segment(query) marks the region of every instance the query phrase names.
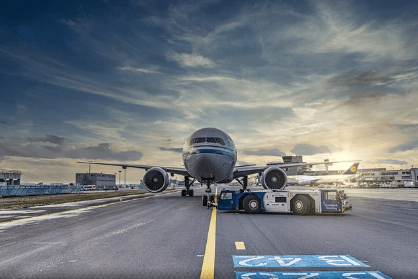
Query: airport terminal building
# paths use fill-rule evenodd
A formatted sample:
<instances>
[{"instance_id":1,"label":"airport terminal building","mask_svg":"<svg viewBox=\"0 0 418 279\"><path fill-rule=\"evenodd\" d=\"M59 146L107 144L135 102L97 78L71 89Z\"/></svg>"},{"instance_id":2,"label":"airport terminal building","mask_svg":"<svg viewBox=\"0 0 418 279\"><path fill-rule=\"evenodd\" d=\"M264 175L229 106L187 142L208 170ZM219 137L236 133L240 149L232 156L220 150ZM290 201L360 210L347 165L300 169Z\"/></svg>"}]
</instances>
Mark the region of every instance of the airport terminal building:
<instances>
[{"instance_id":1,"label":"airport terminal building","mask_svg":"<svg viewBox=\"0 0 418 279\"><path fill-rule=\"evenodd\" d=\"M92 173L76 173L76 184L83 185L95 185L98 189L106 187L113 186L112 187L116 185L116 175L114 174Z\"/></svg>"},{"instance_id":2,"label":"airport terminal building","mask_svg":"<svg viewBox=\"0 0 418 279\"><path fill-rule=\"evenodd\" d=\"M391 186L418 187L418 168L405 169L395 170L388 170L385 168L375 168L373 169L362 169L358 170L358 174L357 181L360 185L365 184L377 184L381 186Z\"/></svg>"},{"instance_id":3,"label":"airport terminal building","mask_svg":"<svg viewBox=\"0 0 418 279\"><path fill-rule=\"evenodd\" d=\"M413 167L410 169L388 170L385 168L357 169L357 176L349 182L360 185L361 186L368 187L372 185L376 187L418 187L418 168ZM336 175L340 175L346 170L333 170L313 171L306 168L297 167L293 167L286 170L287 175L302 175L315 176ZM298 162L303 162L302 156L283 156L283 163Z\"/></svg>"},{"instance_id":4,"label":"airport terminal building","mask_svg":"<svg viewBox=\"0 0 418 279\"><path fill-rule=\"evenodd\" d=\"M20 185L21 177L21 171L17 170L1 170L0 168L0 185Z\"/></svg>"}]
</instances>

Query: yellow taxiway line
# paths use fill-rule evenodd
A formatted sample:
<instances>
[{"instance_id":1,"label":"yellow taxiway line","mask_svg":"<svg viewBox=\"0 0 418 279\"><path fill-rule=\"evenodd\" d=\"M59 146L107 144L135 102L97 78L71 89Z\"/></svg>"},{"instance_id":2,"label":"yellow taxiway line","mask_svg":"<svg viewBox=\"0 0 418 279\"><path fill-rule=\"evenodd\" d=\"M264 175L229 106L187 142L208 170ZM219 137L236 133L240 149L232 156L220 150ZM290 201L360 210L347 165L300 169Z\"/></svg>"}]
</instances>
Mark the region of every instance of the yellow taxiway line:
<instances>
[{"instance_id":1,"label":"yellow taxiway line","mask_svg":"<svg viewBox=\"0 0 418 279\"><path fill-rule=\"evenodd\" d=\"M204 258L203 261L202 269L200 278L203 279L214 279L215 257L216 235L216 221L217 211L216 207L213 207L210 224L209 227L207 240ZM215 200L215 205L217 202L217 187L216 189Z\"/></svg>"}]
</instances>

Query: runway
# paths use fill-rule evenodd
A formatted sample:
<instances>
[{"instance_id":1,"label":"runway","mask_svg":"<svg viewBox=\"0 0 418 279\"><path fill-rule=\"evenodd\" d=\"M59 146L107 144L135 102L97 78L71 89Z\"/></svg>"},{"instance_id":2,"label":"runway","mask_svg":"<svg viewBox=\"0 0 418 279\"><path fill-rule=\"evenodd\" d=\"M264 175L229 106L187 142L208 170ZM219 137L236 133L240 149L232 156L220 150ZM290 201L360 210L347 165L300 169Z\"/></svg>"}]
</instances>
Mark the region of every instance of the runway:
<instances>
[{"instance_id":1,"label":"runway","mask_svg":"<svg viewBox=\"0 0 418 279\"><path fill-rule=\"evenodd\" d=\"M30 208L19 213L8 212L25 217L20 221L6 222L0 220L0 278L200 278L202 271L202 265L208 237L209 226L213 217L212 211L201 205L202 188L197 188L195 197L181 197L179 192L167 193L100 205L66 208L60 214L57 208L47 215L40 212L41 208ZM361 192L356 192L351 200L354 209L343 216L300 216L284 214L270 214L250 215L243 213L217 211L214 269L214 278L272 278L267 276L280 274L281 278L315 278L316 274L336 274L342 278L365 278L417 278L416 249L418 245L418 202L392 199L363 198ZM322 258L322 263L336 263L323 266L314 266L306 259L314 255ZM398 195L408 193L404 188L402 192L388 189ZM297 266L306 260L307 266ZM31 215L30 210L38 210Z\"/></svg>"}]
</instances>

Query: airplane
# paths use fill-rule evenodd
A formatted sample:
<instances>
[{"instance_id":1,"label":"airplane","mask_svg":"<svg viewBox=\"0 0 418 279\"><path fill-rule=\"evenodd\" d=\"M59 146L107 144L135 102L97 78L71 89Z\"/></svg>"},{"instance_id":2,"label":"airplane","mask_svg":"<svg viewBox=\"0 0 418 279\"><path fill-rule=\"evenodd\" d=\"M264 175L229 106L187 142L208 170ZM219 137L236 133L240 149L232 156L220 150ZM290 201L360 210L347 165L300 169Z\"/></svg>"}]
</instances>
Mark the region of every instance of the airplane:
<instances>
[{"instance_id":1,"label":"airplane","mask_svg":"<svg viewBox=\"0 0 418 279\"><path fill-rule=\"evenodd\" d=\"M236 179L242 185L243 191L247 191L248 181L248 176L257 173L261 176L261 185L266 189L283 189L287 183L287 175L283 169L290 167L307 166L344 162L345 161L333 162L297 163L281 163L269 164L264 166L248 165L244 165L236 166L237 158L237 151L234 142L228 134L217 128L203 128L196 131L187 137L183 149L183 158L184 168L178 167L165 167L154 165L142 165L120 164L93 162L78 162L78 163L119 166L124 169L128 168L136 168L145 169L143 181L146 189L150 192L156 193L164 191L167 187L169 183L169 174L174 177L174 174L184 176L185 186L186 190L182 190L182 196L193 196L194 192L190 188L196 180L206 185L206 191L207 195L203 197L203 205L210 198L211 188L211 184L220 183L229 183Z\"/></svg>"},{"instance_id":2,"label":"airplane","mask_svg":"<svg viewBox=\"0 0 418 279\"><path fill-rule=\"evenodd\" d=\"M335 175L323 175L319 176L309 175L293 176L289 176L289 180L288 184L309 185L313 183L318 184L334 184L334 183L347 181L356 177L356 175L359 163L357 162L353 164L348 168L348 169L341 174Z\"/></svg>"}]
</instances>

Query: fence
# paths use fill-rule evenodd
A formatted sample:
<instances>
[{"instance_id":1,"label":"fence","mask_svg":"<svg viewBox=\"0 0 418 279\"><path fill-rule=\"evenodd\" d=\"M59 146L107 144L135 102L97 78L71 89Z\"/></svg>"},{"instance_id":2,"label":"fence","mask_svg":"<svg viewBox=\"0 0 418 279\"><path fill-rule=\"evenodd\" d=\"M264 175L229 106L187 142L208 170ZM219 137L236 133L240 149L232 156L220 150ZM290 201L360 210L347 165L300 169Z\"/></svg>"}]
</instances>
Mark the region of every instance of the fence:
<instances>
[{"instance_id":1,"label":"fence","mask_svg":"<svg viewBox=\"0 0 418 279\"><path fill-rule=\"evenodd\" d=\"M13 196L41 195L50 194L78 193L82 190L82 186L76 185L64 185L42 186L37 186L15 185L16 186L10 185L5 186L0 186L0 196L4 197Z\"/></svg>"}]
</instances>

